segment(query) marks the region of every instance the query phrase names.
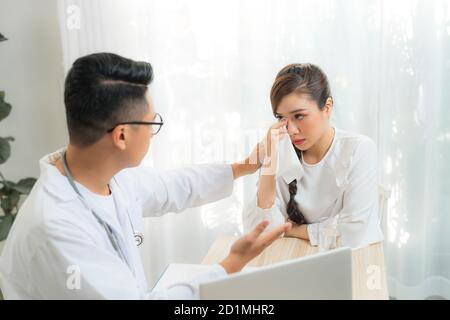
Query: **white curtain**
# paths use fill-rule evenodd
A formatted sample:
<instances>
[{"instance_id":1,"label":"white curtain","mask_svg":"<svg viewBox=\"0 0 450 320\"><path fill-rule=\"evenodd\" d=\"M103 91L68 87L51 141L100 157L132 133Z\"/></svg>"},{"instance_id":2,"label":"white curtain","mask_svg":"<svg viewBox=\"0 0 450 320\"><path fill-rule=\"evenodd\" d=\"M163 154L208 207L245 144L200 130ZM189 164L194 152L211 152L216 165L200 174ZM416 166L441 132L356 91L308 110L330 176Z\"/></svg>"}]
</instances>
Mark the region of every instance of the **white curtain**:
<instances>
[{"instance_id":1,"label":"white curtain","mask_svg":"<svg viewBox=\"0 0 450 320\"><path fill-rule=\"evenodd\" d=\"M444 103L450 99L450 1L366 0L291 1L269 0L238 1L182 0L176 1L60 0L59 8L65 70L78 57L91 52L106 51L152 62L156 77L151 89L156 108L163 116L167 124L154 140L149 154L143 164L165 169L193 163L222 163L243 159L273 120L268 96L271 85L277 71L286 64L294 62L312 62L322 67L329 77L335 102L334 124L340 128L368 135L377 142L379 150L379 179L381 184L391 189L392 195L388 203L388 231L386 237L386 255L390 295L398 299L437 296L450 298L450 130L450 109ZM256 177L247 177L236 182L232 197L216 203L176 215L148 219L145 244L145 262L150 285L169 262L199 263L216 237L221 234L239 234L242 230L241 215L243 204L254 194Z\"/></svg>"}]
</instances>

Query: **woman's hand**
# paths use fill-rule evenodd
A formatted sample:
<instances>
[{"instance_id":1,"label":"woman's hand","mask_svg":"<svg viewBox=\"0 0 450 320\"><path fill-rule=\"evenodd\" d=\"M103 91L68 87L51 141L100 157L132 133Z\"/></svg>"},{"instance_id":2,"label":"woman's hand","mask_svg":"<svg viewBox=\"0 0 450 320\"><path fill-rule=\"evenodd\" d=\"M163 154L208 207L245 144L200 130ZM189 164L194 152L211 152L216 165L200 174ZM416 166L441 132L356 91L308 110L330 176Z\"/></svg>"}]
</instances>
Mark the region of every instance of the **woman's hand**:
<instances>
[{"instance_id":1,"label":"woman's hand","mask_svg":"<svg viewBox=\"0 0 450 320\"><path fill-rule=\"evenodd\" d=\"M290 223L286 223L276 227L270 231L263 234L263 232L269 223L266 219L255 227L249 234L245 235L234 242L227 257L220 263L226 271L228 273L238 272L249 262L258 255L274 241L286 232L288 232L293 225Z\"/></svg>"},{"instance_id":2,"label":"woman's hand","mask_svg":"<svg viewBox=\"0 0 450 320\"><path fill-rule=\"evenodd\" d=\"M278 167L278 151L279 141L283 135L287 132L286 126L287 122L285 119L276 123L270 127L264 140L260 144L263 151L263 160L257 194L257 206L263 209L267 209L272 207L276 197L276 175Z\"/></svg>"},{"instance_id":3,"label":"woman's hand","mask_svg":"<svg viewBox=\"0 0 450 320\"><path fill-rule=\"evenodd\" d=\"M286 133L286 120L282 120L277 122L271 126L263 140L256 145L248 157L244 161L232 164L233 175L235 179L244 175L252 174L263 166L263 174L269 174L276 169L278 154L278 142L282 135Z\"/></svg>"},{"instance_id":4,"label":"woman's hand","mask_svg":"<svg viewBox=\"0 0 450 320\"><path fill-rule=\"evenodd\" d=\"M258 145L260 150L259 159L262 160L260 166L262 166L262 175L274 175L277 169L278 153L278 148L279 142L283 135L287 133L286 125L288 120L284 119L275 123L269 128L265 137Z\"/></svg>"}]
</instances>

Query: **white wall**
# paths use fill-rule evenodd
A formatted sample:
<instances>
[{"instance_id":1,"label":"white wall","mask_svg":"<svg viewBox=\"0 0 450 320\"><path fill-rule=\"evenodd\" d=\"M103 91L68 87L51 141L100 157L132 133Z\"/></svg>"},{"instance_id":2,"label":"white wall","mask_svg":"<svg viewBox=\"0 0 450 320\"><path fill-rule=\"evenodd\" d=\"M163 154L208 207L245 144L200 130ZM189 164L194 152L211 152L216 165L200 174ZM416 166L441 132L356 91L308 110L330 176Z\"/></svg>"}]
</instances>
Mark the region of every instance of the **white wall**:
<instances>
[{"instance_id":1,"label":"white wall","mask_svg":"<svg viewBox=\"0 0 450 320\"><path fill-rule=\"evenodd\" d=\"M67 138L63 100L63 82L64 78L60 37L57 15L57 0L0 0L0 32L10 40L0 43L0 90L6 91L6 100L13 105L11 115L0 123L0 137L12 136L16 139L12 144L12 155L8 162L0 166L0 170L9 180L16 180L29 176L38 177L39 173L38 160L44 155L66 144Z\"/></svg>"}]
</instances>

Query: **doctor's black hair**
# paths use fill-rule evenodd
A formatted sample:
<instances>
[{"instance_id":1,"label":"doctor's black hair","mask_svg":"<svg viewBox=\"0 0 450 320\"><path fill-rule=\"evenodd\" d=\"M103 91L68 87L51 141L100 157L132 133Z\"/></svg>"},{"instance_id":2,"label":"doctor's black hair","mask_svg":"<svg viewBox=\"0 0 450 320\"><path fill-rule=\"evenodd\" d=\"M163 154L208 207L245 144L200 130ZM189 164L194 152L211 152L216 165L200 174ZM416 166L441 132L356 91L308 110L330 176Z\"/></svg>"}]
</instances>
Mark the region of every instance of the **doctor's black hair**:
<instances>
[{"instance_id":1,"label":"doctor's black hair","mask_svg":"<svg viewBox=\"0 0 450 320\"><path fill-rule=\"evenodd\" d=\"M277 75L271 89L270 96L273 114L276 115L278 106L284 97L292 93L304 94L308 96L313 100L317 102L319 108L321 111L324 107L328 98L332 99L330 87L326 74L317 66L308 63L302 64L290 64L281 69ZM295 197L297 193L297 181L293 180L289 185L289 190L290 198L287 204L286 210L288 216L291 221L298 225L307 223L296 202ZM294 146L297 156L301 159L301 151Z\"/></svg>"},{"instance_id":2,"label":"doctor's black hair","mask_svg":"<svg viewBox=\"0 0 450 320\"><path fill-rule=\"evenodd\" d=\"M106 134L107 130L113 127L118 123L129 121L139 121L148 111L148 104L145 97L147 89L153 78L153 70L150 63L136 61L111 53L96 53L78 58L73 64L67 75L65 80L64 99L70 143L80 147L86 147L96 142Z\"/></svg>"}]
</instances>

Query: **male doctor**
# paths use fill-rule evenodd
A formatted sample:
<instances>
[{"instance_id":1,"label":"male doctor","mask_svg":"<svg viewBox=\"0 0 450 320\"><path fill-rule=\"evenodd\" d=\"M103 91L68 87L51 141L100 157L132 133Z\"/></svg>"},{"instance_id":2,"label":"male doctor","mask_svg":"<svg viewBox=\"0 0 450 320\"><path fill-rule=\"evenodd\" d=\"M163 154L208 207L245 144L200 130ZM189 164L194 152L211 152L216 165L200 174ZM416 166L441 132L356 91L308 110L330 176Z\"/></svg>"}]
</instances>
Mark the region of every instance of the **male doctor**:
<instances>
[{"instance_id":1,"label":"male doctor","mask_svg":"<svg viewBox=\"0 0 450 320\"><path fill-rule=\"evenodd\" d=\"M154 111L147 87L152 80L153 72L150 63L132 61L111 53L100 53L82 57L75 61L66 78L64 96L70 143L67 147L40 159L41 174L32 191L22 206L13 226L0 259L1 287L6 299L198 299L198 283L238 271L291 226L289 222L263 234L268 222L264 220L251 232L235 242L226 258L208 272L185 283L180 283L160 292L149 291L140 257L139 246L143 240L143 217L158 216L168 212L179 212L187 208L201 205L227 197L232 193L234 179L255 172L260 165L251 165L249 161L227 165L199 165L185 169L161 173L149 168L137 167L147 152L152 137L157 134L163 124L162 117Z\"/></svg>"}]
</instances>

